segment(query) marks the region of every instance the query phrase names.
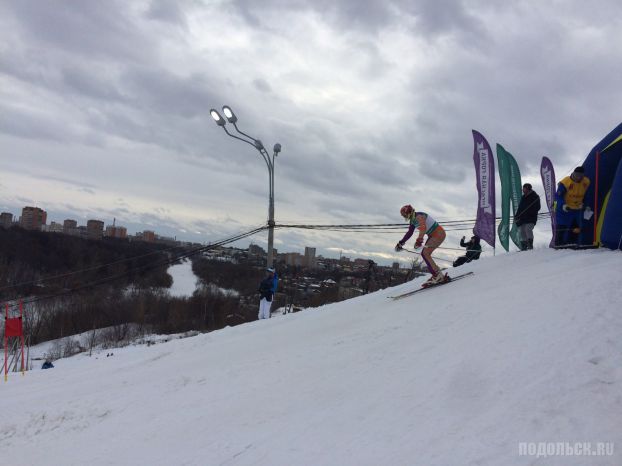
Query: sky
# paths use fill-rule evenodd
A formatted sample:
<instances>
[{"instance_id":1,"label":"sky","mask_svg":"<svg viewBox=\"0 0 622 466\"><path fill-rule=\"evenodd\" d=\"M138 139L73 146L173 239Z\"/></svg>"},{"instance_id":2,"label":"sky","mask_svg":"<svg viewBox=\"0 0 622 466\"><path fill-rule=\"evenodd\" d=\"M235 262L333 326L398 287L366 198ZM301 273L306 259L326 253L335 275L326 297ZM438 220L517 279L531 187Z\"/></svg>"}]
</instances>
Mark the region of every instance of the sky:
<instances>
[{"instance_id":1,"label":"sky","mask_svg":"<svg viewBox=\"0 0 622 466\"><path fill-rule=\"evenodd\" d=\"M417 288L426 277L357 298L258 321L182 339L173 336L144 338L158 344L99 349L53 362L54 368L40 371L41 359L23 376L12 371L0 387L0 456L6 465L225 465L232 466L339 465L514 466L534 465L573 466L622 464L622 369L620 365L622 316L616 303L622 301L621 270L622 250L558 251L542 247L530 253L510 253L463 266L473 276L396 301L386 297ZM62 343L49 342L29 349L31 358L45 355ZM70 337L87 348L92 332ZM568 269L581 279L582 287L568 279Z\"/></svg>"},{"instance_id":2,"label":"sky","mask_svg":"<svg viewBox=\"0 0 622 466\"><path fill-rule=\"evenodd\" d=\"M558 177L568 174L600 139L620 123L622 60L622 4L616 0L598 2L598 7L581 1L509 2L456 1L316 1L180 0L82 2L21 0L0 2L0 209L18 215L24 205L37 205L48 211L48 220L95 218L127 226L130 232L151 229L161 234L198 242L217 241L266 224L268 213L268 169L255 148L230 138L211 120L209 109L229 105L236 112L240 129L272 148L277 141L283 148L275 163L275 217L277 223L326 224L400 223L399 208L408 203L440 220L474 219L477 205L471 129L481 131L493 146L499 142L516 157L525 181L542 195L539 167L543 155L553 159ZM383 262L407 258L392 251L403 232L358 234L276 230L275 249L303 253L305 245L317 247L318 254L368 257ZM548 243L551 231L541 224L535 242ZM450 232L446 245L456 246L464 232ZM267 233L254 236L251 241L266 247ZM234 244L245 248L249 239Z\"/></svg>"}]
</instances>

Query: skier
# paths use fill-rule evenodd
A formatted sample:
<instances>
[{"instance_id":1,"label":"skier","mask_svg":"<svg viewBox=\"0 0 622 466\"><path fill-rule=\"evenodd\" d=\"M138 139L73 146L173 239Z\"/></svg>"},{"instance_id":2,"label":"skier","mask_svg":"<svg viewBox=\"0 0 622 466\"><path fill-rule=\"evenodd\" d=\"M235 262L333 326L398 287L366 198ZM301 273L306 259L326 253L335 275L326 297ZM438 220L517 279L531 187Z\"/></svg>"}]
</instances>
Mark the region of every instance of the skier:
<instances>
[{"instance_id":1,"label":"skier","mask_svg":"<svg viewBox=\"0 0 622 466\"><path fill-rule=\"evenodd\" d=\"M449 276L441 272L440 268L434 261L431 256L432 252L445 240L446 236L445 230L429 215L423 212L416 212L414 208L410 205L405 205L401 208L400 213L409 223L409 229L402 239L395 246L395 251L400 251L405 243L413 234L416 228L418 231L418 236L415 242L415 247L418 248L423 245L424 235L428 236L423 252L421 254L429 271L433 275L422 285L425 287L445 283L451 280Z\"/></svg>"}]
</instances>

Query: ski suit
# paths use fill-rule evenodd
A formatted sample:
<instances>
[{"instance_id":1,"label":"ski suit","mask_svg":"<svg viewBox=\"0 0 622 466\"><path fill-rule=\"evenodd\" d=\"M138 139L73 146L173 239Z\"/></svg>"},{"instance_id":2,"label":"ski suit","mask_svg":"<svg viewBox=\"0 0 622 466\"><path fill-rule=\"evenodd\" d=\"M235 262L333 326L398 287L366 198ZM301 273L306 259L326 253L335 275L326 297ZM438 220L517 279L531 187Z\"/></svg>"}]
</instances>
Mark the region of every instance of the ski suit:
<instances>
[{"instance_id":1,"label":"ski suit","mask_svg":"<svg viewBox=\"0 0 622 466\"><path fill-rule=\"evenodd\" d=\"M440 271L440 267L434 261L431 256L432 252L445 240L446 236L445 230L439 225L437 221L428 214L424 212L413 212L409 218L409 228L407 232L399 242L402 247L413 234L416 228L418 231L418 236L415 244L418 248L423 242L424 235L428 235L428 239L425 243L425 248L421 254L430 273L435 277Z\"/></svg>"}]
</instances>

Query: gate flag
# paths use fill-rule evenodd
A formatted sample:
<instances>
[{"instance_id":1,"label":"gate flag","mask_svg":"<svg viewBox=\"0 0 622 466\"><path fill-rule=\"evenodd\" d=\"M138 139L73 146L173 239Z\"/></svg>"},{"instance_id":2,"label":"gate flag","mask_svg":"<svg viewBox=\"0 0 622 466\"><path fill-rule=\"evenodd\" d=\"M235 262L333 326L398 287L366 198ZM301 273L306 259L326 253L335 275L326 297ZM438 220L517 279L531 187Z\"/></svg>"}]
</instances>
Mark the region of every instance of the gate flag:
<instances>
[{"instance_id":1,"label":"gate flag","mask_svg":"<svg viewBox=\"0 0 622 466\"><path fill-rule=\"evenodd\" d=\"M511 238L515 245L520 248L518 229L515 223L512 222L510 229L510 201L512 204L512 215L516 213L522 194L522 188L520 171L517 163L513 156L508 152L499 144L497 144L497 154L499 174L501 183L501 188L502 216L498 231L500 242L507 252L509 249L509 238Z\"/></svg>"},{"instance_id":2,"label":"gate flag","mask_svg":"<svg viewBox=\"0 0 622 466\"><path fill-rule=\"evenodd\" d=\"M472 130L474 141L474 153L473 157L476 174L478 194L478 206L475 226L473 232L479 237L495 249L495 190L494 167L494 157L490 145L481 133Z\"/></svg>"},{"instance_id":3,"label":"gate flag","mask_svg":"<svg viewBox=\"0 0 622 466\"><path fill-rule=\"evenodd\" d=\"M556 218L553 205L555 198L556 185L555 178L555 174L552 162L549 158L545 156L542 159L540 171L547 205L551 217L552 237L549 247L554 247L556 227Z\"/></svg>"}]
</instances>

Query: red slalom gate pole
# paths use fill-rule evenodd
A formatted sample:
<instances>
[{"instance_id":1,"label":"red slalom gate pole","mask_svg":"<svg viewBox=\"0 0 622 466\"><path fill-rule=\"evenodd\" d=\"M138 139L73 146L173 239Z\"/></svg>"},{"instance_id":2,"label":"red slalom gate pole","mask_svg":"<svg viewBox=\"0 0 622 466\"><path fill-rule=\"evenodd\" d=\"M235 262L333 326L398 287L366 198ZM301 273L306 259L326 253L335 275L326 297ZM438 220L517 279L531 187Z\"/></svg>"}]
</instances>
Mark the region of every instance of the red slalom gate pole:
<instances>
[{"instance_id":1,"label":"red slalom gate pole","mask_svg":"<svg viewBox=\"0 0 622 466\"><path fill-rule=\"evenodd\" d=\"M4 370L4 379L6 383L8 379L8 339L7 334L6 327L8 320L8 303L5 303L5 323L4 346L5 359Z\"/></svg>"},{"instance_id":2,"label":"red slalom gate pole","mask_svg":"<svg viewBox=\"0 0 622 466\"><path fill-rule=\"evenodd\" d=\"M19 303L20 313L20 318L22 325L22 329L20 338L21 342L21 371L23 377L25 374L24 353L24 341L23 324L24 320L23 319L23 302L21 299Z\"/></svg>"}]
</instances>

